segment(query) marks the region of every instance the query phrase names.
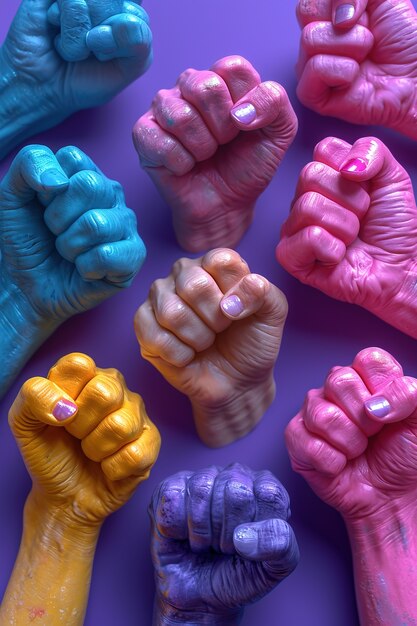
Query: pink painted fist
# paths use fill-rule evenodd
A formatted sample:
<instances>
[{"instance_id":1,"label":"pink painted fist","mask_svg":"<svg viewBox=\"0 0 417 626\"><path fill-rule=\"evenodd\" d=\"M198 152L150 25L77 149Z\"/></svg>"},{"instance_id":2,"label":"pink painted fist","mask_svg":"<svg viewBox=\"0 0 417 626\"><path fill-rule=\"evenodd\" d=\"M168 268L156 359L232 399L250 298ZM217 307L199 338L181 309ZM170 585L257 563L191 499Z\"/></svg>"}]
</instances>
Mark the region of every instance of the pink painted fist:
<instances>
[{"instance_id":1,"label":"pink painted fist","mask_svg":"<svg viewBox=\"0 0 417 626\"><path fill-rule=\"evenodd\" d=\"M297 67L299 82L297 92L299 98L304 105L323 115L330 115L353 123L389 126L417 140L417 127L415 121L417 111L416 98L417 76L417 16L411 0L315 0L298 0L297 15L302 29L299 61Z\"/></svg>"},{"instance_id":2,"label":"pink painted fist","mask_svg":"<svg viewBox=\"0 0 417 626\"><path fill-rule=\"evenodd\" d=\"M416 269L417 249L417 211L411 182L407 173L395 159L383 143L377 139L367 137L357 141L353 146L339 139L327 138L316 146L312 161L302 170L289 216L282 228L280 241L276 249L277 259L286 270L304 283L319 289L331 297L359 305L411 336L417 338L417 293L415 288L417 277Z\"/></svg>"},{"instance_id":3,"label":"pink painted fist","mask_svg":"<svg viewBox=\"0 0 417 626\"><path fill-rule=\"evenodd\" d=\"M273 400L275 393L273 371L278 354L287 311L287 302L282 292L264 277L251 273L246 263L237 252L227 249L216 249L197 259L182 258L175 263L169 276L153 283L148 298L136 312L135 327L142 355L156 367L171 385L189 397L199 435L206 444L212 446L225 445L243 436L253 429Z\"/></svg>"},{"instance_id":4,"label":"pink painted fist","mask_svg":"<svg viewBox=\"0 0 417 626\"><path fill-rule=\"evenodd\" d=\"M259 75L249 62L240 56L230 56L217 61L210 70L198 71L190 68L180 75L174 88L158 92L149 111L139 119L134 128L133 139L143 167L149 174L173 212L173 224L179 244L189 252L201 252L217 246L235 247L252 221L255 202L270 182L294 138L297 128L297 119L283 87L273 81L261 82Z\"/></svg>"}]
</instances>

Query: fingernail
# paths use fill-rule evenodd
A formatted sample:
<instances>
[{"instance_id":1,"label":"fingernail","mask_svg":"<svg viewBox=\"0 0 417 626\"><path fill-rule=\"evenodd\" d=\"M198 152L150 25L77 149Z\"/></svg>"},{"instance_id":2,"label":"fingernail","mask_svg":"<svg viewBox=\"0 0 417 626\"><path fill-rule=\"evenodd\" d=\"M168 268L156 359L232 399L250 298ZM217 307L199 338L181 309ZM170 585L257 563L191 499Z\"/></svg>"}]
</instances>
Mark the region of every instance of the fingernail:
<instances>
[{"instance_id":1,"label":"fingernail","mask_svg":"<svg viewBox=\"0 0 417 626\"><path fill-rule=\"evenodd\" d=\"M43 186L48 187L60 187L69 184L69 180L66 175L62 172L58 170L54 169L43 171L40 176L40 180Z\"/></svg>"},{"instance_id":2,"label":"fingernail","mask_svg":"<svg viewBox=\"0 0 417 626\"><path fill-rule=\"evenodd\" d=\"M231 109L231 114L235 119L241 123L249 125L256 117L256 110L254 106L250 103L243 103Z\"/></svg>"},{"instance_id":3,"label":"fingernail","mask_svg":"<svg viewBox=\"0 0 417 626\"><path fill-rule=\"evenodd\" d=\"M355 13L355 9L354 5L350 4L343 4L336 8L335 13L334 24L337 25L352 19Z\"/></svg>"},{"instance_id":4,"label":"fingernail","mask_svg":"<svg viewBox=\"0 0 417 626\"><path fill-rule=\"evenodd\" d=\"M239 297L235 295L232 295L225 298L221 301L221 307L224 312L229 315L233 317L237 317L243 312L244 308L243 304Z\"/></svg>"},{"instance_id":5,"label":"fingernail","mask_svg":"<svg viewBox=\"0 0 417 626\"><path fill-rule=\"evenodd\" d=\"M387 399L381 396L382 397L376 397L364 402L366 408L373 416L381 418L386 417L389 413L391 409L391 406Z\"/></svg>"},{"instance_id":6,"label":"fingernail","mask_svg":"<svg viewBox=\"0 0 417 626\"><path fill-rule=\"evenodd\" d=\"M59 421L63 421L68 419L76 413L78 409L77 405L70 401L65 399L60 399L56 404L52 412L53 416Z\"/></svg>"},{"instance_id":7,"label":"fingernail","mask_svg":"<svg viewBox=\"0 0 417 626\"><path fill-rule=\"evenodd\" d=\"M348 162L344 164L340 171L349 172L363 172L367 167L367 162L363 159L359 157L358 157L348 161Z\"/></svg>"},{"instance_id":8,"label":"fingernail","mask_svg":"<svg viewBox=\"0 0 417 626\"><path fill-rule=\"evenodd\" d=\"M117 45L110 26L97 26L89 31L86 36L86 44L88 48L96 53L107 54L114 54L117 50Z\"/></svg>"},{"instance_id":9,"label":"fingernail","mask_svg":"<svg viewBox=\"0 0 417 626\"><path fill-rule=\"evenodd\" d=\"M250 557L257 553L258 547L258 535L257 531L250 527L243 526L234 531L234 544L241 554Z\"/></svg>"}]
</instances>

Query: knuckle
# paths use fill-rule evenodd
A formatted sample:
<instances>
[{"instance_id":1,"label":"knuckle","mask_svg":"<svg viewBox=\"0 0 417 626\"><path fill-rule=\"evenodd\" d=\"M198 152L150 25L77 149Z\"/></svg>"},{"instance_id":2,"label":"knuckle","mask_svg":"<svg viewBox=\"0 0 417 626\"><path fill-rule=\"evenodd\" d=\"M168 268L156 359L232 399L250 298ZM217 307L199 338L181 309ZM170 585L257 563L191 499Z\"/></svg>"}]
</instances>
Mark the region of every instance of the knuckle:
<instances>
[{"instance_id":1,"label":"knuckle","mask_svg":"<svg viewBox=\"0 0 417 626\"><path fill-rule=\"evenodd\" d=\"M169 327L173 326L174 327L184 324L187 320L187 309L184 303L177 298L167 297L162 297L158 305L156 313L158 321L162 326Z\"/></svg>"},{"instance_id":2,"label":"knuckle","mask_svg":"<svg viewBox=\"0 0 417 626\"><path fill-rule=\"evenodd\" d=\"M130 439L136 435L138 429L138 425L135 421L133 415L126 412L117 412L109 417L109 421L108 423L109 427L113 433L119 441L126 441Z\"/></svg>"}]
</instances>

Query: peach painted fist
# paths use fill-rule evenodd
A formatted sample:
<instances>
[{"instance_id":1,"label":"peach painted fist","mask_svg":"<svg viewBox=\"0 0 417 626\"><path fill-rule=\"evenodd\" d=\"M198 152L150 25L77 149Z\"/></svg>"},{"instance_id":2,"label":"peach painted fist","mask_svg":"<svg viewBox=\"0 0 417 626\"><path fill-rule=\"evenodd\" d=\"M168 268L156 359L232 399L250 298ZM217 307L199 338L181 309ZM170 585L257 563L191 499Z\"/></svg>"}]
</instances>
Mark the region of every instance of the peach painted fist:
<instances>
[{"instance_id":1,"label":"peach painted fist","mask_svg":"<svg viewBox=\"0 0 417 626\"><path fill-rule=\"evenodd\" d=\"M179 245L190 252L201 252L217 246L235 247L252 221L255 202L270 182L294 138L297 128L297 119L283 87L273 81L261 82L260 76L248 61L239 56L230 56L219 60L209 70L199 71L189 68L179 76L175 88L158 91L149 111L139 119L134 128L133 138L142 166L149 174L173 212L173 223Z\"/></svg>"},{"instance_id":2,"label":"peach painted fist","mask_svg":"<svg viewBox=\"0 0 417 626\"><path fill-rule=\"evenodd\" d=\"M297 15L302 28L300 54L297 69L299 80L297 94L302 103L320 114L334 116L356 124L367 124L389 126L417 140L416 112L417 62L417 15L410 0L300 0L297 6Z\"/></svg>"},{"instance_id":3,"label":"peach painted fist","mask_svg":"<svg viewBox=\"0 0 417 626\"><path fill-rule=\"evenodd\" d=\"M246 263L236 252L226 249L216 249L197 259L182 258L175 263L169 276L155 281L150 290L148 298L136 312L135 325L142 356L153 364L172 386L188 396L191 402L197 429L202 441L211 446L225 445L245 435L254 427L274 398L275 388L273 372L280 346L287 310L286 298L267 278L251 273Z\"/></svg>"},{"instance_id":4,"label":"peach painted fist","mask_svg":"<svg viewBox=\"0 0 417 626\"><path fill-rule=\"evenodd\" d=\"M110 514L121 506L130 498L138 484L147 478L158 455L160 444L159 433L147 416L141 397L127 389L124 379L116 369L98 369L93 360L86 355L74 353L60 359L45 378L38 377L30 379L23 385L9 412L9 422L33 482L33 492L38 502L42 500L44 507L67 512L67 517L84 526L100 524Z\"/></svg>"},{"instance_id":5,"label":"peach painted fist","mask_svg":"<svg viewBox=\"0 0 417 626\"><path fill-rule=\"evenodd\" d=\"M364 519L387 519L383 511L400 510L406 511L416 509L417 487L417 379L405 376L399 363L387 352L379 348L368 348L358 353L350 367L334 367L330 372L322 388L308 391L302 410L292 419L286 430L286 441L293 469L302 475L320 498L339 511L348 523Z\"/></svg>"},{"instance_id":6,"label":"peach painted fist","mask_svg":"<svg viewBox=\"0 0 417 626\"><path fill-rule=\"evenodd\" d=\"M333 298L359 305L411 336L417 338L417 298L415 293L417 248L417 212L412 185L408 174L394 158L385 145L377 139L367 137L357 141L353 146L339 139L327 138L316 146L312 161L302 170L290 214L282 228L280 241L277 247L277 259L286 270L304 283L317 288Z\"/></svg>"}]
</instances>

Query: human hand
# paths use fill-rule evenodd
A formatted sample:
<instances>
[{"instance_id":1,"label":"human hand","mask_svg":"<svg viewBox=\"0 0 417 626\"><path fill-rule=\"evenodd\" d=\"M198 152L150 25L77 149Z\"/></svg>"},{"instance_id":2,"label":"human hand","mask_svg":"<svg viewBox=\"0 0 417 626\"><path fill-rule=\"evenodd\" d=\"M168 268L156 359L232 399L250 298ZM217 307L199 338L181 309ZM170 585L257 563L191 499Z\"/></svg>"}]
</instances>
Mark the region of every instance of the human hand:
<instances>
[{"instance_id":1,"label":"human hand","mask_svg":"<svg viewBox=\"0 0 417 626\"><path fill-rule=\"evenodd\" d=\"M159 452L160 438L158 431L148 417L141 396L128 390L122 375L117 370L97 368L93 360L84 354L73 353L60 359L45 378L38 377L30 379L23 385L9 412L9 423L33 481L32 498L40 509L57 510L61 518L64 511L69 521L79 526L94 527L125 503L130 498L138 484L147 478Z\"/></svg>"},{"instance_id":2,"label":"human hand","mask_svg":"<svg viewBox=\"0 0 417 626\"><path fill-rule=\"evenodd\" d=\"M20 142L33 134L54 126L78 110L97 106L107 102L130 83L146 71L152 60L152 37L146 12L135 2L119 0L60 0L56 3L49 0L23 0L0 51L0 65L3 83L0 87L0 158Z\"/></svg>"},{"instance_id":3,"label":"human hand","mask_svg":"<svg viewBox=\"0 0 417 626\"><path fill-rule=\"evenodd\" d=\"M286 430L286 441L293 469L302 475L320 498L340 512L349 525L367 519L371 526L385 525L389 517L388 511L413 511L415 517L417 456L417 380L404 375L400 364L387 352L379 348L368 348L358 353L350 367L333 367L322 388L309 391L301 410L291 421Z\"/></svg>"},{"instance_id":4,"label":"human hand","mask_svg":"<svg viewBox=\"0 0 417 626\"><path fill-rule=\"evenodd\" d=\"M182 471L164 480L154 492L150 509L152 528L151 552L155 569L156 589L156 605L155 626L167 626L174 623L191 624L238 624L244 606L263 597L294 570L299 560L298 546L288 519L290 514L288 494L279 481L268 471L253 471L239 464L233 464L223 469L212 466L196 472Z\"/></svg>"},{"instance_id":5,"label":"human hand","mask_svg":"<svg viewBox=\"0 0 417 626\"><path fill-rule=\"evenodd\" d=\"M417 63L417 16L411 0L348 0L298 0L297 15L302 29L299 61L297 67L299 82L297 92L299 98L304 105L323 115L337 117L353 123L389 126L417 140L415 120L416 111Z\"/></svg>"},{"instance_id":6,"label":"human hand","mask_svg":"<svg viewBox=\"0 0 417 626\"><path fill-rule=\"evenodd\" d=\"M359 305L411 336L417 337L417 304L415 296L417 245L417 212L412 185L408 175L381 141L368 137L357 140L353 146L339 139L327 137L316 146L312 161L302 170L290 214L282 228L280 241L277 248L277 259L286 270L304 283L319 289L331 297Z\"/></svg>"},{"instance_id":7,"label":"human hand","mask_svg":"<svg viewBox=\"0 0 417 626\"><path fill-rule=\"evenodd\" d=\"M142 166L149 174L173 212L173 224L179 244L188 252L202 252L214 247L235 247L252 221L255 202L270 182L294 138L297 128L297 119L283 87L272 81L262 82L257 72L248 61L238 55L219 59L209 70L199 71L190 68L179 76L175 88L158 91L149 111L138 120L133 131L134 141Z\"/></svg>"},{"instance_id":8,"label":"human hand","mask_svg":"<svg viewBox=\"0 0 417 626\"><path fill-rule=\"evenodd\" d=\"M191 402L197 429L201 439L208 445L217 446L225 445L245 435L254 427L274 398L275 390L273 371L278 354L287 311L286 299L282 292L265 278L251 273L246 263L237 252L226 249L216 249L197 259L180 259L175 263L169 276L154 282L147 299L136 312L135 327L142 355L156 367L171 385L188 396Z\"/></svg>"}]
</instances>

